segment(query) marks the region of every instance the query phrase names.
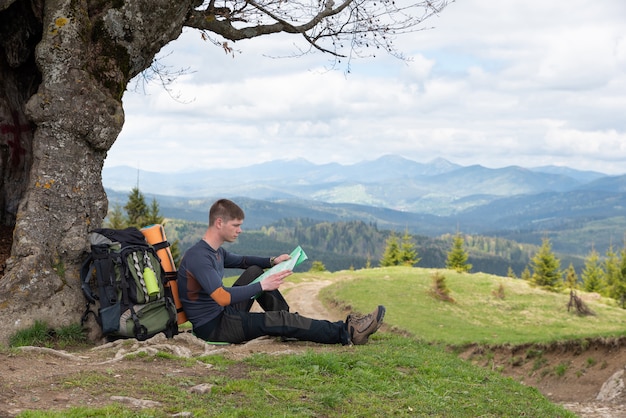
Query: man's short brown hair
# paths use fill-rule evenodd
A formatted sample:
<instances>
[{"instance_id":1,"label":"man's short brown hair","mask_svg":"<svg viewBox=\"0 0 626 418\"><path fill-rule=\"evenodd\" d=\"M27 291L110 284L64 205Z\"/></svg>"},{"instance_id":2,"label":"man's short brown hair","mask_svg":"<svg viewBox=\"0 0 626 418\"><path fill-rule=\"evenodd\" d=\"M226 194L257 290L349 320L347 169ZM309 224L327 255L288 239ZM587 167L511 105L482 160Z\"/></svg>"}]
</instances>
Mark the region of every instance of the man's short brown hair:
<instances>
[{"instance_id":1,"label":"man's short brown hair","mask_svg":"<svg viewBox=\"0 0 626 418\"><path fill-rule=\"evenodd\" d=\"M211 206L209 214L209 226L214 224L217 218L222 218L225 223L234 219L243 220L245 216L243 210L236 204L230 200L226 199L219 199Z\"/></svg>"}]
</instances>

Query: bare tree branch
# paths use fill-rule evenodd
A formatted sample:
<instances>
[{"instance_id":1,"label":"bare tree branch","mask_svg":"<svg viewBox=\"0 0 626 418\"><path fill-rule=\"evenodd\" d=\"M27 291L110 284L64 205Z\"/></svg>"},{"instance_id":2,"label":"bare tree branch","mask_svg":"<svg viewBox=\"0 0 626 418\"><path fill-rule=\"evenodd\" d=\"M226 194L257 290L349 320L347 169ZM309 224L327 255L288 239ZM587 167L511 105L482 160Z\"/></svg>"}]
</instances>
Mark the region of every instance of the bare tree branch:
<instances>
[{"instance_id":1,"label":"bare tree branch","mask_svg":"<svg viewBox=\"0 0 626 418\"><path fill-rule=\"evenodd\" d=\"M342 50L349 49L349 54L364 55L374 55L376 49L382 48L388 52L396 55L393 38L399 34L423 30L420 24L428 18L438 13L454 0L427 0L418 2L387 0L378 1L370 0L345 0L336 6L334 0L304 0L292 2L281 0L229 0L220 2L220 7L216 7L216 0L210 0L194 10L188 15L185 25L194 28L213 33L231 41L235 41L283 32L301 35L314 49L340 57L348 55ZM372 47L374 52L367 54L362 53Z\"/></svg>"}]
</instances>

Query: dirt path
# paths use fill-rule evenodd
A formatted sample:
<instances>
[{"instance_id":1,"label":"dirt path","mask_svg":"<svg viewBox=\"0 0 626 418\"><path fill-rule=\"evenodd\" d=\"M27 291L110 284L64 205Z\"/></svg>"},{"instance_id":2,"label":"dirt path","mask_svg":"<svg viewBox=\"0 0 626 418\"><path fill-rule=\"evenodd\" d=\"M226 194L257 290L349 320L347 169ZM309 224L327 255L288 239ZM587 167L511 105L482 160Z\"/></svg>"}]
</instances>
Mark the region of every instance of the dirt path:
<instances>
[{"instance_id":1,"label":"dirt path","mask_svg":"<svg viewBox=\"0 0 626 418\"><path fill-rule=\"evenodd\" d=\"M112 403L113 397L85 392L79 383L71 383L91 373L111 379L148 379L154 377L146 373L145 361L135 354L142 353L169 352L180 357L192 357L220 353L232 359L242 359L254 353L264 352L276 355L302 352L306 350L325 351L350 349L339 346L328 346L304 342L282 342L274 338L261 338L242 345L210 346L186 332L169 341L160 335L146 342L129 340L106 344L97 348L69 353L30 347L19 351L0 352L0 417L11 417L26 409L47 410L60 410L73 406L102 406ZM532 361L513 362L514 358L523 357L521 353L506 347L495 351L488 356L482 356L480 347L468 348L463 356L476 364L500 370L503 374L536 387L550 399L562 404L584 418L611 418L626 417L626 397L620 389L605 392L607 397L602 401L594 401L602 385L616 372L624 371L626 355L623 344L613 341L589 346L585 352L562 346L544 350L543 357L548 366L567 363L571 371L566 376L544 375L533 371ZM317 297L320 289L331 284L330 280L291 283L283 290L292 310L304 316L334 320L345 319L345 313L326 308ZM205 375L210 365L198 363L190 367L181 367L175 362L163 362L163 375L188 376L192 381L194 377ZM151 400L127 399L116 399L133 405ZM590 357L599 359L598 364L590 365ZM621 377L613 380L623 386ZM134 353L134 360L124 357Z\"/></svg>"},{"instance_id":2,"label":"dirt path","mask_svg":"<svg viewBox=\"0 0 626 418\"><path fill-rule=\"evenodd\" d=\"M341 320L345 320L345 315L336 311L331 311L318 299L318 294L321 289L333 283L331 280L320 280L316 281L306 281L285 290L285 297L293 311L297 311L300 315L320 319L325 319L333 321Z\"/></svg>"}]
</instances>

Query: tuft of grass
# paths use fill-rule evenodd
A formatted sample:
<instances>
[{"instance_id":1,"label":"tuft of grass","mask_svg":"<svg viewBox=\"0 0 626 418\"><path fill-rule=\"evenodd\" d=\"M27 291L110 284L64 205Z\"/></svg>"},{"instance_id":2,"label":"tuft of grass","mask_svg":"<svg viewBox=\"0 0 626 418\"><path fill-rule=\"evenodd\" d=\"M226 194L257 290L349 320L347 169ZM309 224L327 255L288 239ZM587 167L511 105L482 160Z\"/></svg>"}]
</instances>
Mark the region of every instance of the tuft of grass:
<instances>
[{"instance_id":1,"label":"tuft of grass","mask_svg":"<svg viewBox=\"0 0 626 418\"><path fill-rule=\"evenodd\" d=\"M125 407L119 404L115 403L102 408L76 407L61 411L25 411L19 414L19 418L83 418L87 417L92 418L144 418L165 417L169 415L155 411L136 411Z\"/></svg>"},{"instance_id":2,"label":"tuft of grass","mask_svg":"<svg viewBox=\"0 0 626 418\"><path fill-rule=\"evenodd\" d=\"M535 358L540 358L543 354L543 350L537 349L531 349L533 348L526 350L526 358L530 359Z\"/></svg>"},{"instance_id":3,"label":"tuft of grass","mask_svg":"<svg viewBox=\"0 0 626 418\"><path fill-rule=\"evenodd\" d=\"M555 366L555 374L560 377L563 377L569 368L569 363L567 362L562 362Z\"/></svg>"},{"instance_id":4,"label":"tuft of grass","mask_svg":"<svg viewBox=\"0 0 626 418\"><path fill-rule=\"evenodd\" d=\"M59 348L63 348L75 346L81 346L89 343L86 335L81 325L77 323L62 327L53 330L53 336L54 346Z\"/></svg>"},{"instance_id":5,"label":"tuft of grass","mask_svg":"<svg viewBox=\"0 0 626 418\"><path fill-rule=\"evenodd\" d=\"M534 362L533 363L532 371L535 371L540 369L546 365L547 364L547 360L544 358L536 358Z\"/></svg>"},{"instance_id":6,"label":"tuft of grass","mask_svg":"<svg viewBox=\"0 0 626 418\"><path fill-rule=\"evenodd\" d=\"M9 347L32 346L48 346L50 339L50 328L44 321L36 321L31 327L19 330L9 339Z\"/></svg>"},{"instance_id":7,"label":"tuft of grass","mask_svg":"<svg viewBox=\"0 0 626 418\"><path fill-rule=\"evenodd\" d=\"M82 327L78 324L74 324L54 329L49 326L45 321L36 321L31 327L20 330L10 337L9 342L9 347L32 346L52 347L61 349L72 346L81 346L87 343L87 338Z\"/></svg>"}]
</instances>

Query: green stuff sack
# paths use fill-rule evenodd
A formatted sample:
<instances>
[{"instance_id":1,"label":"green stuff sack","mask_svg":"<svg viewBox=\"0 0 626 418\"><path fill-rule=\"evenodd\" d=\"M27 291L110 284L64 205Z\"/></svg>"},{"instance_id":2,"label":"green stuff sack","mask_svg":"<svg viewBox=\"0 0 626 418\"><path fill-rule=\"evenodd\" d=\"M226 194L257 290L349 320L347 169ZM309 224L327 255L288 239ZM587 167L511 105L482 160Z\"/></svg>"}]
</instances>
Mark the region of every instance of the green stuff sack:
<instances>
[{"instance_id":1,"label":"green stuff sack","mask_svg":"<svg viewBox=\"0 0 626 418\"><path fill-rule=\"evenodd\" d=\"M163 297L159 300L145 304L134 305L133 309L137 319L143 328L142 332L146 335L153 335L166 331L167 327L164 330L164 324L168 324L171 319L170 310L166 307L167 302ZM122 336L131 337L135 337L136 327L135 319L130 309L120 314L119 329L118 334Z\"/></svg>"},{"instance_id":2,"label":"green stuff sack","mask_svg":"<svg viewBox=\"0 0 626 418\"><path fill-rule=\"evenodd\" d=\"M162 284L165 274L154 249L145 239L144 235L135 227L122 230L108 229L97 229L90 233L91 252L81 267L81 280L83 293L88 301L81 323L85 322L91 313L101 328L102 334L110 340L121 338L133 338L144 340L162 332L170 339L179 332L176 317L176 310L170 290Z\"/></svg>"}]
</instances>

